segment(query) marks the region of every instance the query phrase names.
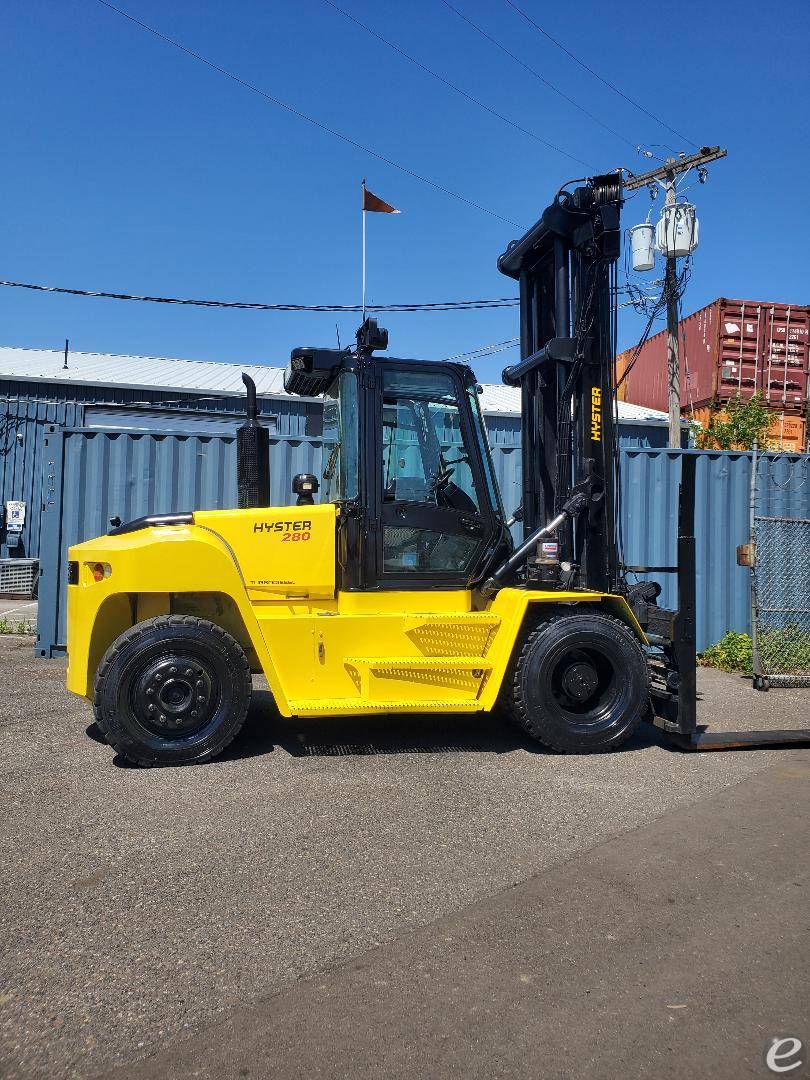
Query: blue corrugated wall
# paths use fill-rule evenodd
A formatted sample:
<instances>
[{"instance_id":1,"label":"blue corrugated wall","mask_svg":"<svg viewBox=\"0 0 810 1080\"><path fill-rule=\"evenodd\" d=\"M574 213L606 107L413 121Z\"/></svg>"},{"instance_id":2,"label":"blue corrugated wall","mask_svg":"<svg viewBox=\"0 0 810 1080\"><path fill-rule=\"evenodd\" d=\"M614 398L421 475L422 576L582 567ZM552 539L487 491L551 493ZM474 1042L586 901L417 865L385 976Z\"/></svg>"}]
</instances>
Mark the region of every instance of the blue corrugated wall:
<instances>
[{"instance_id":1,"label":"blue corrugated wall","mask_svg":"<svg viewBox=\"0 0 810 1080\"><path fill-rule=\"evenodd\" d=\"M65 647L65 562L68 546L107 532L110 517L117 515L126 521L143 515L190 509L218 509L236 505L236 441L233 435L139 433L82 429L64 430L54 426L45 430L42 529L37 651L46 656ZM291 477L300 472L320 473L322 444L318 438L272 436L269 449L273 464L270 495L272 505L292 505Z\"/></svg>"},{"instance_id":2,"label":"blue corrugated wall","mask_svg":"<svg viewBox=\"0 0 810 1080\"><path fill-rule=\"evenodd\" d=\"M127 520L144 514L235 505L235 438L229 435L183 435L52 428L47 429L43 440L41 491L44 503L42 538L38 650L45 656L64 645L64 563L68 545L104 533L113 514ZM665 565L675 563L678 489L681 456L686 453L698 455L696 497L698 648L718 640L729 629L748 630L750 623L748 570L736 566L736 545L747 541L751 455L736 453L631 449L623 451L621 518L625 562L632 564ZM273 436L271 440L272 476L271 502L278 506L293 502L289 481L296 472L321 472L321 441L313 438ZM495 442L493 456L507 512L518 504L520 487L520 448ZM805 501L810 518L810 490L775 489L770 495L769 512L776 513L789 499L794 513L798 498ZM676 606L675 582L660 574L664 587L663 604Z\"/></svg>"},{"instance_id":3,"label":"blue corrugated wall","mask_svg":"<svg viewBox=\"0 0 810 1080\"><path fill-rule=\"evenodd\" d=\"M244 413L244 397L183 394L156 391L152 393L117 386L99 387L65 383L42 383L0 379L0 503L17 499L27 503L27 516L21 546L9 553L4 532L0 526L0 559L10 556L38 558L40 554L42 452L44 432L47 425L156 432L204 430L224 435L236 427ZM519 458L520 418L509 415L487 415L485 420L502 486L504 505L510 514L520 501L519 478L516 483L513 460ZM318 438L322 430L321 404L300 398L259 398L259 408L277 436ZM665 424L621 422L619 443L624 447L663 447L668 442ZM166 413L177 413L177 421L166 419ZM286 483L286 473L279 482Z\"/></svg>"},{"instance_id":4,"label":"blue corrugated wall","mask_svg":"<svg viewBox=\"0 0 810 1080\"><path fill-rule=\"evenodd\" d=\"M0 525L0 556L39 558L41 518L44 432L47 426L55 424L68 428L84 426L87 416L92 415L92 426L165 431L170 428L195 430L198 425L220 432L235 428L244 416L244 397L205 396L164 392L149 393L117 386L99 387L58 383L50 384L0 379L0 504L10 500L23 500L27 505L26 521L20 546L9 552L5 532ZM292 398L259 398L259 409L264 418L271 421L274 435L317 438L322 431L322 411L319 403ZM166 423L165 412L178 414L178 424ZM105 424L105 411L113 422Z\"/></svg>"},{"instance_id":5,"label":"blue corrugated wall","mask_svg":"<svg viewBox=\"0 0 810 1080\"><path fill-rule=\"evenodd\" d=\"M43 432L48 425L72 426L81 423L82 406L67 401L47 401L24 398L10 398L4 401L0 398L0 502L3 508L8 500L22 500L27 504L26 517L20 545L9 553L5 529L0 525L0 558L17 557L38 558L40 550L41 508L43 501L42 483L45 472Z\"/></svg>"}]
</instances>

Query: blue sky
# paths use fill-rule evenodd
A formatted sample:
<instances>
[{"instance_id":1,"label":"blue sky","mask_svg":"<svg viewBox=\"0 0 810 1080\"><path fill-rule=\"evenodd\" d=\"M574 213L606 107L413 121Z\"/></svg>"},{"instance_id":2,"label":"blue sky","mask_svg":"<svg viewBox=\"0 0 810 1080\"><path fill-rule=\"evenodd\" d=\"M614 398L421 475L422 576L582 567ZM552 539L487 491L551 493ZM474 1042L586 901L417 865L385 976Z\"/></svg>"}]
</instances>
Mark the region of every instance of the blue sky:
<instances>
[{"instance_id":1,"label":"blue sky","mask_svg":"<svg viewBox=\"0 0 810 1080\"><path fill-rule=\"evenodd\" d=\"M369 215L368 293L370 301L426 301L514 295L514 285L496 272L496 257L521 229L473 209L317 130L143 32L94 0L10 0L0 22L0 78L4 119L0 278L92 289L271 302L354 303L360 288L359 184L364 175L370 189L403 210L400 216ZM701 241L684 307L689 312L720 295L810 304L810 275L807 270L810 79L807 51L810 6L803 2L715 4L690 0L671 10L627 0L612 20L601 3L582 0L573 21L570 6L521 0L526 11L597 71L694 142L727 145L730 157L712 167L708 184L692 189L701 221ZM489 115L395 54L320 0L260 3L255 0L121 0L119 6L283 100L523 227L533 223L560 183L588 169ZM399 3L345 0L344 8L515 123L598 169L645 164L625 139L661 154L689 146L589 75L522 20L504 0L453 0L458 8L615 131L619 139L560 98L436 0ZM69 336L72 349L282 364L295 344L334 344L335 316L225 312L33 294L0 288L0 344L59 348ZM440 358L517 335L517 311L388 315L392 354ZM513 352L475 362L479 377L493 381ZM650 202L645 192L626 205L625 226L644 219ZM622 346L641 332L641 318L628 310L621 318ZM338 319L344 344L354 333L356 315Z\"/></svg>"}]
</instances>

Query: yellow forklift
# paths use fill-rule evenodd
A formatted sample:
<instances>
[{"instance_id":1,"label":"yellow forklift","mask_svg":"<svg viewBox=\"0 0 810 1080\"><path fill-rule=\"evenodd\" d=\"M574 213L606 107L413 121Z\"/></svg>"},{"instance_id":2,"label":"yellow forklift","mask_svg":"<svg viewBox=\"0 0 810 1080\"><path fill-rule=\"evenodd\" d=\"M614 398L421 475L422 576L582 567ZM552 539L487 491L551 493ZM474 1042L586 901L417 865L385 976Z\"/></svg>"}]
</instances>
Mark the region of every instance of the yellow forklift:
<instances>
[{"instance_id":1,"label":"yellow forklift","mask_svg":"<svg viewBox=\"0 0 810 1080\"><path fill-rule=\"evenodd\" d=\"M249 709L253 674L264 674L282 716L489 712L502 707L533 738L556 752L587 753L615 750L648 718L689 746L698 744L695 706L693 458L683 473L679 545L679 611L658 609L656 582L628 586L617 546L619 458L616 442L615 324L622 188L616 173L561 188L537 224L499 256L499 270L520 283L521 359L503 374L522 396L523 541L515 548L496 482L473 372L464 364L397 359L382 355L389 336L372 318L364 321L353 349L296 348L284 377L288 393L324 397L323 476L298 475L293 483L297 506L269 507L268 436L256 417L255 389L247 377L247 420L237 439L239 508L145 517L112 527L108 535L69 549L67 687L93 703L96 723L112 748L141 766L209 761L235 738Z\"/></svg>"}]
</instances>

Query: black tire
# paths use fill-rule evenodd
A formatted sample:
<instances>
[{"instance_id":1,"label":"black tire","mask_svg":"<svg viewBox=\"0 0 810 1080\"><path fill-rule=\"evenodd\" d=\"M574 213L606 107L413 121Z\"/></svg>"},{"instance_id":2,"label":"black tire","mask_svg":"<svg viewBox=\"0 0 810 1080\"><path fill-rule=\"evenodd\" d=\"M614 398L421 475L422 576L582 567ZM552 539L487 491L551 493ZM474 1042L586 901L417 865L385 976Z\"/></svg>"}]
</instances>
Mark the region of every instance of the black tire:
<instances>
[{"instance_id":1,"label":"black tire","mask_svg":"<svg viewBox=\"0 0 810 1080\"><path fill-rule=\"evenodd\" d=\"M568 613L554 615L542 622L529 634L514 665L511 685L507 687L507 702L512 716L530 736L553 750L565 753L597 753L616 749L630 737L648 712L650 700L647 663L640 644L631 631L617 619L592 609L575 609Z\"/></svg>"},{"instance_id":2,"label":"black tire","mask_svg":"<svg viewBox=\"0 0 810 1080\"><path fill-rule=\"evenodd\" d=\"M124 632L108 649L100 663L94 682L94 721L110 745L127 760L143 766L180 765L211 760L229 744L243 725L251 699L252 687L250 667L242 648L226 631L212 623L192 616L162 616L144 621Z\"/></svg>"}]
</instances>

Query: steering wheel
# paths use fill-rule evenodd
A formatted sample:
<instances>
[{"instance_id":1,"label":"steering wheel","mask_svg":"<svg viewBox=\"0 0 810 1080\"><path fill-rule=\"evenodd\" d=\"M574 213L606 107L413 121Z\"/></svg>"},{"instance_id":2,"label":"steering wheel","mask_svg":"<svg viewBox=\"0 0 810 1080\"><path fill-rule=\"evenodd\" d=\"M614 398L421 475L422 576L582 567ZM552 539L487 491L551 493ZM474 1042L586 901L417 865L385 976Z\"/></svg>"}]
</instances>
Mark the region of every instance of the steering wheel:
<instances>
[{"instance_id":1,"label":"steering wheel","mask_svg":"<svg viewBox=\"0 0 810 1080\"><path fill-rule=\"evenodd\" d=\"M469 456L463 452L460 456L454 459L446 459L440 453L440 469L438 473L432 481L430 490L434 494L445 488L455 472L454 466L461 463L469 464Z\"/></svg>"},{"instance_id":2,"label":"steering wheel","mask_svg":"<svg viewBox=\"0 0 810 1080\"><path fill-rule=\"evenodd\" d=\"M456 471L453 467L446 467L446 463L445 465L434 478L431 483L430 489L433 494L437 493L446 486Z\"/></svg>"}]
</instances>

